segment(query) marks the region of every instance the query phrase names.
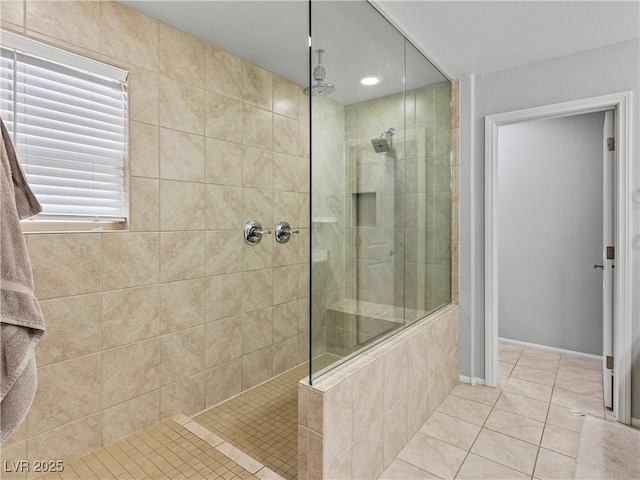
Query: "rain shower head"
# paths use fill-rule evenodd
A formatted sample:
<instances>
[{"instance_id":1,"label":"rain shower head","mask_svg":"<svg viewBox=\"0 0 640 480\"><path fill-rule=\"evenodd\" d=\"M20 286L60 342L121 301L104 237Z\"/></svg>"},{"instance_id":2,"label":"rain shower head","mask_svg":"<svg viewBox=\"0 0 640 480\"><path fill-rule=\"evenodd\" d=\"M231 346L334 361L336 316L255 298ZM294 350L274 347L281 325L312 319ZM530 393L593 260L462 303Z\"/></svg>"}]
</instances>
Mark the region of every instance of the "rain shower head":
<instances>
[{"instance_id":1,"label":"rain shower head","mask_svg":"<svg viewBox=\"0 0 640 480\"><path fill-rule=\"evenodd\" d=\"M391 137L395 134L395 128L390 128L385 131L378 137L372 138L371 141L375 151L377 153L389 152L390 150Z\"/></svg>"},{"instance_id":2,"label":"rain shower head","mask_svg":"<svg viewBox=\"0 0 640 480\"><path fill-rule=\"evenodd\" d=\"M314 68L313 75L316 83L304 89L304 94L309 95L311 94L320 96L329 95L335 91L335 85L324 81L326 76L326 71L322 63L322 55L325 51L321 49L317 49L316 52L318 55L318 65Z\"/></svg>"}]
</instances>

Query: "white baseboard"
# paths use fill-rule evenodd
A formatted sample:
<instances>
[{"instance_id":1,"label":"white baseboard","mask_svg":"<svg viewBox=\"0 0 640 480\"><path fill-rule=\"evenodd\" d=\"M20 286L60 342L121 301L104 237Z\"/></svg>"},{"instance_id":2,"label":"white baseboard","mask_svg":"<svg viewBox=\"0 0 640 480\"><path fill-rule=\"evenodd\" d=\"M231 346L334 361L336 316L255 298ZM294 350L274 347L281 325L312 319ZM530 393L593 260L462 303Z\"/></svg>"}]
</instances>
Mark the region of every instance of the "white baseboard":
<instances>
[{"instance_id":1,"label":"white baseboard","mask_svg":"<svg viewBox=\"0 0 640 480\"><path fill-rule=\"evenodd\" d=\"M460 375L459 380L463 383L465 383L473 385L483 385L486 383L485 382L484 378L480 378L476 377L472 378L468 376Z\"/></svg>"},{"instance_id":2,"label":"white baseboard","mask_svg":"<svg viewBox=\"0 0 640 480\"><path fill-rule=\"evenodd\" d=\"M602 356L585 353L554 347L532 343L515 340L499 337L499 341L519 345L526 347L536 348L537 349L565 355L569 355L579 357L602 361Z\"/></svg>"},{"instance_id":3,"label":"white baseboard","mask_svg":"<svg viewBox=\"0 0 640 480\"><path fill-rule=\"evenodd\" d=\"M632 416L631 421L631 425L635 427L640 428L640 419L638 418L633 418Z\"/></svg>"}]
</instances>

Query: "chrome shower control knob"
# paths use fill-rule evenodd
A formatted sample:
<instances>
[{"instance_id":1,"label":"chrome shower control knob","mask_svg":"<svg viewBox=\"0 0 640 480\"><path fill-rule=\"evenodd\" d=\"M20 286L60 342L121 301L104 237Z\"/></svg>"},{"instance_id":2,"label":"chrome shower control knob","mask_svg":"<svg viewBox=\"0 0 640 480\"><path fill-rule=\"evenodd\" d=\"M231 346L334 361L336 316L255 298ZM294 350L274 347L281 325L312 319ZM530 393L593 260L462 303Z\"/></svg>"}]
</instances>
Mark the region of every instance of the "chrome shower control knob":
<instances>
[{"instance_id":1,"label":"chrome shower control knob","mask_svg":"<svg viewBox=\"0 0 640 480\"><path fill-rule=\"evenodd\" d=\"M255 221L250 221L245 224L244 230L244 234L245 242L250 245L255 245L259 244L262 239L263 235L272 233L271 231L263 230L262 226L259 222Z\"/></svg>"},{"instance_id":2,"label":"chrome shower control knob","mask_svg":"<svg viewBox=\"0 0 640 480\"><path fill-rule=\"evenodd\" d=\"M277 242L282 244L287 243L290 239L291 234L298 234L300 230L291 230L290 224L287 222L280 222L276 224L275 233L275 237Z\"/></svg>"}]
</instances>

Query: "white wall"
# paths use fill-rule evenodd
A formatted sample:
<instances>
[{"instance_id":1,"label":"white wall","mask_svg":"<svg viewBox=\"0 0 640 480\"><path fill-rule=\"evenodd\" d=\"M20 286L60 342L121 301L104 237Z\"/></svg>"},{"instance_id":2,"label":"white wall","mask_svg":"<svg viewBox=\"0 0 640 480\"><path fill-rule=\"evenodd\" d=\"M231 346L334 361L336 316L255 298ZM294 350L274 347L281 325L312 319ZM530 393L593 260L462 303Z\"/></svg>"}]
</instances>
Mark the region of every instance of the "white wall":
<instances>
[{"instance_id":1,"label":"white wall","mask_svg":"<svg viewBox=\"0 0 640 480\"><path fill-rule=\"evenodd\" d=\"M602 270L594 270L593 265L599 263L602 255L602 213L603 193L602 138L604 112L555 119L531 121L500 127L498 145L499 256L499 337L506 338L598 355L602 355Z\"/></svg>"},{"instance_id":2,"label":"white wall","mask_svg":"<svg viewBox=\"0 0 640 480\"><path fill-rule=\"evenodd\" d=\"M634 123L631 133L632 151L632 188L634 193L632 235L632 314L634 342L632 384L632 416L640 419L640 197L640 180L638 176L640 172L638 120L640 111L640 38L601 48L547 60L522 67L461 80L461 95L460 240L461 374L484 378L484 370L484 120L486 115L575 100L626 91L633 91L632 115Z\"/></svg>"}]
</instances>

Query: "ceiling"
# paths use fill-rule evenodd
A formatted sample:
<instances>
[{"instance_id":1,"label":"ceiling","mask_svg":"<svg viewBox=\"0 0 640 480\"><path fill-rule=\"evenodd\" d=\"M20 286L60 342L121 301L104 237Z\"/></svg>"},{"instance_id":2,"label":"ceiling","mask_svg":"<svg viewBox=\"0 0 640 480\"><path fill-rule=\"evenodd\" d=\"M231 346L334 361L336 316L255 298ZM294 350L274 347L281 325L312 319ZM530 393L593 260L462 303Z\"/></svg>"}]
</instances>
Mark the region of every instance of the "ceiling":
<instances>
[{"instance_id":1,"label":"ceiling","mask_svg":"<svg viewBox=\"0 0 640 480\"><path fill-rule=\"evenodd\" d=\"M508 69L542 60L600 47L640 37L640 1L428 1L378 0L371 2L447 75L451 78ZM121 3L302 85L309 84L308 33L308 2L304 0L274 1L206 1L122 0ZM312 5L312 30L313 48L323 48L326 52L322 60L327 72L326 81L336 85L336 91L331 97L346 104L401 91L403 67L402 40L386 21L364 2L337 1L325 2L315 1ZM412 88L442 81L444 77L419 59L420 55L409 47L407 54L407 87ZM372 74L383 77L383 81L375 87L363 87L358 83L359 77Z\"/></svg>"}]
</instances>

